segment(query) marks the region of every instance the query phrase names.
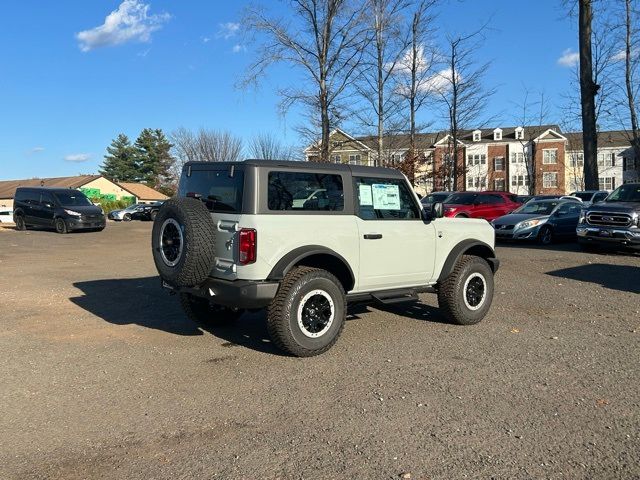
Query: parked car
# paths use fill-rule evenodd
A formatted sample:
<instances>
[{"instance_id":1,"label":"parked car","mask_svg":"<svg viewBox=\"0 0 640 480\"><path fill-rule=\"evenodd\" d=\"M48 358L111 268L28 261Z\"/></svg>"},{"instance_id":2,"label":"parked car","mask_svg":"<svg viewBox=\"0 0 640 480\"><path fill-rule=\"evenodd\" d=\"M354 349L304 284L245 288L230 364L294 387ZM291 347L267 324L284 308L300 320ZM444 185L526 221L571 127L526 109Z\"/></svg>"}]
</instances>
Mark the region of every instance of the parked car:
<instances>
[{"instance_id":1,"label":"parked car","mask_svg":"<svg viewBox=\"0 0 640 480\"><path fill-rule=\"evenodd\" d=\"M444 203L445 201L453 192L432 192L421 199L422 206L426 209L430 209L432 204L439 203Z\"/></svg>"},{"instance_id":2,"label":"parked car","mask_svg":"<svg viewBox=\"0 0 640 480\"><path fill-rule=\"evenodd\" d=\"M609 194L609 192L601 190L589 190L585 191L577 191L570 193L571 196L579 197L586 206L599 202L605 199Z\"/></svg>"},{"instance_id":3,"label":"parked car","mask_svg":"<svg viewBox=\"0 0 640 480\"><path fill-rule=\"evenodd\" d=\"M18 187L15 194L13 215L17 230L23 230L32 226L55 228L56 232L63 234L75 230L94 230L99 231L104 229L106 224L105 216L101 208L96 206L80 191L73 189L69 189L45 187Z\"/></svg>"},{"instance_id":4,"label":"parked car","mask_svg":"<svg viewBox=\"0 0 640 480\"><path fill-rule=\"evenodd\" d=\"M512 213L496 219L491 222L495 229L496 239L503 240L536 240L540 243L546 245L552 243L555 238L575 236L575 229L583 206L579 200L571 199L545 199L536 201L530 201L516 210Z\"/></svg>"},{"instance_id":5,"label":"parked car","mask_svg":"<svg viewBox=\"0 0 640 480\"><path fill-rule=\"evenodd\" d=\"M7 207L0 207L0 223L13 223L13 212L11 208Z\"/></svg>"},{"instance_id":6,"label":"parked car","mask_svg":"<svg viewBox=\"0 0 640 480\"><path fill-rule=\"evenodd\" d=\"M601 246L624 247L640 249L640 183L627 183L617 188L603 201L593 204L586 209L582 211L576 231L579 244L583 249L588 250Z\"/></svg>"},{"instance_id":7,"label":"parked car","mask_svg":"<svg viewBox=\"0 0 640 480\"><path fill-rule=\"evenodd\" d=\"M487 191L483 192L461 192L455 193L448 197L444 203L444 213L445 217L467 218L476 218L485 219L489 221L512 212L512 211L521 206L517 201L517 196L511 193L495 191Z\"/></svg>"},{"instance_id":8,"label":"parked car","mask_svg":"<svg viewBox=\"0 0 640 480\"><path fill-rule=\"evenodd\" d=\"M516 201L519 203L524 204L533 199L535 197L531 195L517 195L516 197Z\"/></svg>"},{"instance_id":9,"label":"parked car","mask_svg":"<svg viewBox=\"0 0 640 480\"><path fill-rule=\"evenodd\" d=\"M144 204L138 207L131 215L131 219L134 220L153 221L163 203L163 201L153 203L149 204Z\"/></svg>"},{"instance_id":10,"label":"parked car","mask_svg":"<svg viewBox=\"0 0 640 480\"><path fill-rule=\"evenodd\" d=\"M136 203L138 204L133 204L129 206L124 209L111 211L107 216L110 220L119 221L129 221L133 219L133 214L137 212L141 208L146 204Z\"/></svg>"}]
</instances>

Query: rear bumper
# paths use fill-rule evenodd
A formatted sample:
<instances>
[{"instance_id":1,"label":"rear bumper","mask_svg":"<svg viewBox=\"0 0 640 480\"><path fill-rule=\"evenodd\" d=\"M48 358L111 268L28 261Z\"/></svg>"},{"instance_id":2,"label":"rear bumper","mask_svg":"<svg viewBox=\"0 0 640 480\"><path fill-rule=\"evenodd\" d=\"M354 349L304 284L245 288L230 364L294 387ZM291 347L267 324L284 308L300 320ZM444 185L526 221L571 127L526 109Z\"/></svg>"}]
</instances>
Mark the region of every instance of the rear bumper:
<instances>
[{"instance_id":1,"label":"rear bumper","mask_svg":"<svg viewBox=\"0 0 640 480\"><path fill-rule=\"evenodd\" d=\"M209 300L217 304L230 307L246 309L261 308L268 306L272 301L276 294L279 286L279 282L267 282L244 280L231 281L211 278L207 278L202 285L193 288L183 287L175 287L162 281L162 287L178 293L189 293Z\"/></svg>"}]
</instances>

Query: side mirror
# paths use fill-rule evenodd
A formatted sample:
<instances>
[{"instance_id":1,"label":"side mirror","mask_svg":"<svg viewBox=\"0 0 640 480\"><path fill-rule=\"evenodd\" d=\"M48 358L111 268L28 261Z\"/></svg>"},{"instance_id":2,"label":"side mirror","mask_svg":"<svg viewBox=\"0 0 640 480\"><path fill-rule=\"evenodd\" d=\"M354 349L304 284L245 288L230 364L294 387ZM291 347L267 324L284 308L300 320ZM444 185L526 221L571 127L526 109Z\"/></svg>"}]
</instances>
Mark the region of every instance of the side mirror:
<instances>
[{"instance_id":1,"label":"side mirror","mask_svg":"<svg viewBox=\"0 0 640 480\"><path fill-rule=\"evenodd\" d=\"M433 219L442 218L444 215L444 208L443 203L439 202L437 202L432 204L431 209L431 215Z\"/></svg>"}]
</instances>

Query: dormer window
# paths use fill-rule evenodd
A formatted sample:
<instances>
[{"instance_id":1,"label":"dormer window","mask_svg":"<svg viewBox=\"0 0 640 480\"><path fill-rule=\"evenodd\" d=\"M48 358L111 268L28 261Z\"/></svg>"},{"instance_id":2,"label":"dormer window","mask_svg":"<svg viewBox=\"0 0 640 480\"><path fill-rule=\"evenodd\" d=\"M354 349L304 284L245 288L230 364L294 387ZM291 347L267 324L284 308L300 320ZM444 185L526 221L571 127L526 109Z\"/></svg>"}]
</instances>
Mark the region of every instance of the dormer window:
<instances>
[{"instance_id":1,"label":"dormer window","mask_svg":"<svg viewBox=\"0 0 640 480\"><path fill-rule=\"evenodd\" d=\"M502 129L498 128L497 128L493 131L494 135L494 140L502 140Z\"/></svg>"},{"instance_id":2,"label":"dormer window","mask_svg":"<svg viewBox=\"0 0 640 480\"><path fill-rule=\"evenodd\" d=\"M524 138L524 129L521 127L517 127L515 130L515 139L519 140L523 140Z\"/></svg>"},{"instance_id":3,"label":"dormer window","mask_svg":"<svg viewBox=\"0 0 640 480\"><path fill-rule=\"evenodd\" d=\"M473 142L479 142L481 139L481 130L474 130L473 133Z\"/></svg>"}]
</instances>

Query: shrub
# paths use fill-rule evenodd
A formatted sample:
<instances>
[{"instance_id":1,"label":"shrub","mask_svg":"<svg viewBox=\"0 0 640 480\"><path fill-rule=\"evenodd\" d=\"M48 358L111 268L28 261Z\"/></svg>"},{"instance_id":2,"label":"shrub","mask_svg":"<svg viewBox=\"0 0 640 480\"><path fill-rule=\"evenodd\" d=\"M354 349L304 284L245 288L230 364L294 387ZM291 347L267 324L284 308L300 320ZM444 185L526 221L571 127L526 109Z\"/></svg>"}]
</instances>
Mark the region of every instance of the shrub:
<instances>
[{"instance_id":1,"label":"shrub","mask_svg":"<svg viewBox=\"0 0 640 480\"><path fill-rule=\"evenodd\" d=\"M132 198L117 200L112 200L105 198L94 197L90 199L92 203L97 204L101 206L105 214L107 214L112 211L126 208L133 203Z\"/></svg>"}]
</instances>

